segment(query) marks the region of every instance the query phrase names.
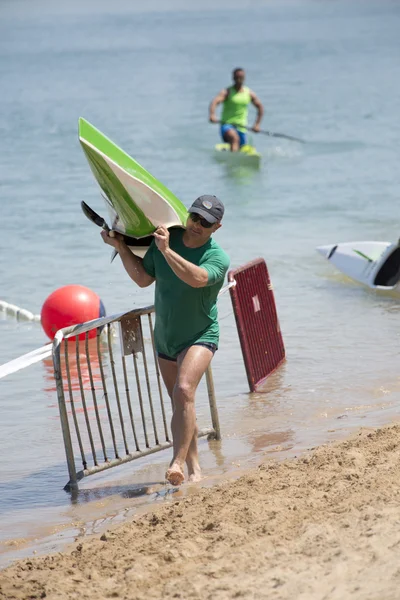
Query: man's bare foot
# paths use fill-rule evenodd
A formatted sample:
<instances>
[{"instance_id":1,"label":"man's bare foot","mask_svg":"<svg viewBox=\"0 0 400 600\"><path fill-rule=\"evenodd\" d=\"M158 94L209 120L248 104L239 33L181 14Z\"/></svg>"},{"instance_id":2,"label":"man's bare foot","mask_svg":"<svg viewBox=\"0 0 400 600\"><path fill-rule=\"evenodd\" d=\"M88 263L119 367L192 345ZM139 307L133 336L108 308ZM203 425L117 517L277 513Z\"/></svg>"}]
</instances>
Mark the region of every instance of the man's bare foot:
<instances>
[{"instance_id":1,"label":"man's bare foot","mask_svg":"<svg viewBox=\"0 0 400 600\"><path fill-rule=\"evenodd\" d=\"M196 460L194 463L187 464L188 468L188 481L192 483L196 483L199 482L202 478L202 474L201 469L199 464Z\"/></svg>"},{"instance_id":2,"label":"man's bare foot","mask_svg":"<svg viewBox=\"0 0 400 600\"><path fill-rule=\"evenodd\" d=\"M184 478L184 473L182 468L177 463L173 463L167 471L165 477L168 482L172 485L180 485L183 483L185 476Z\"/></svg>"},{"instance_id":3,"label":"man's bare foot","mask_svg":"<svg viewBox=\"0 0 400 600\"><path fill-rule=\"evenodd\" d=\"M199 471L199 472L191 474L188 478L188 481L192 483L195 483L200 482L203 478L201 471Z\"/></svg>"}]
</instances>

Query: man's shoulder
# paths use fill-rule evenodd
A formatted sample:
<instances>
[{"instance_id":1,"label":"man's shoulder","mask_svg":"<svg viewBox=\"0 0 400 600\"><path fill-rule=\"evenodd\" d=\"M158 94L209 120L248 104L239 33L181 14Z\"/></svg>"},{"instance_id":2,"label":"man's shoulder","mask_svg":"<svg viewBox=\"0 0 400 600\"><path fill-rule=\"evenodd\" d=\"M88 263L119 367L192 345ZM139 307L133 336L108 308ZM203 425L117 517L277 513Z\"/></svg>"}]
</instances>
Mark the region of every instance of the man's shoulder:
<instances>
[{"instance_id":1,"label":"man's shoulder","mask_svg":"<svg viewBox=\"0 0 400 600\"><path fill-rule=\"evenodd\" d=\"M248 88L248 92L250 97L252 98L250 99L258 99L257 95L254 90L253 90L250 88Z\"/></svg>"},{"instance_id":2,"label":"man's shoulder","mask_svg":"<svg viewBox=\"0 0 400 600\"><path fill-rule=\"evenodd\" d=\"M221 91L225 92L226 98L227 100L232 92L233 88L233 87L234 86L228 86Z\"/></svg>"},{"instance_id":3,"label":"man's shoulder","mask_svg":"<svg viewBox=\"0 0 400 600\"><path fill-rule=\"evenodd\" d=\"M212 255L218 255L221 261L223 261L228 267L230 263L230 259L229 256L223 248L212 238L210 239L210 243L209 254Z\"/></svg>"}]
</instances>

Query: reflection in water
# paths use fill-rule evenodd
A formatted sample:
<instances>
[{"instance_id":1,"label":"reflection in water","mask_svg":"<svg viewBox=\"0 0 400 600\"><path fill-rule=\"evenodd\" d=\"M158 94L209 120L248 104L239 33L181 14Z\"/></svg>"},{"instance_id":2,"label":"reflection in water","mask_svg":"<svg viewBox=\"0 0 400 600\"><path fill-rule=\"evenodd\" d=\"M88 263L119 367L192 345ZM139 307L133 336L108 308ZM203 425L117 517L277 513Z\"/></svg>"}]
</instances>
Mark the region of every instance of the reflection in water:
<instances>
[{"instance_id":1,"label":"reflection in water","mask_svg":"<svg viewBox=\"0 0 400 600\"><path fill-rule=\"evenodd\" d=\"M222 452L222 446L221 441L210 439L208 442L208 446L215 459L216 465L217 467L221 468L225 466L226 462L226 458Z\"/></svg>"},{"instance_id":2,"label":"reflection in water","mask_svg":"<svg viewBox=\"0 0 400 600\"><path fill-rule=\"evenodd\" d=\"M260 177L259 173L259 169L255 169L254 167L242 165L234 165L224 164L222 165L226 179L233 180L236 184L243 185L249 185L253 184L255 179Z\"/></svg>"},{"instance_id":3,"label":"reflection in water","mask_svg":"<svg viewBox=\"0 0 400 600\"><path fill-rule=\"evenodd\" d=\"M97 403L97 408L92 402L89 395L83 399L82 395L95 389L103 395L102 379L100 363L105 363L108 356L108 347L104 340L100 337L99 343L94 339L72 343L64 341L61 347L61 369L65 401L68 407L73 401L76 414L104 409L105 405ZM45 380L44 391L53 396L57 392L56 387L52 357L43 360L45 371ZM67 410L68 414L71 414L71 410Z\"/></svg>"},{"instance_id":4,"label":"reflection in water","mask_svg":"<svg viewBox=\"0 0 400 600\"><path fill-rule=\"evenodd\" d=\"M77 505L101 500L113 496L120 496L125 499L146 498L150 501L165 497L171 494L175 494L179 489L171 486L164 481L155 481L153 482L140 483L136 484L110 485L88 489L80 489L71 493L71 504Z\"/></svg>"},{"instance_id":5,"label":"reflection in water","mask_svg":"<svg viewBox=\"0 0 400 600\"><path fill-rule=\"evenodd\" d=\"M256 392L249 394L250 401L262 399L267 400L266 394L274 393L274 401L275 403L276 394L281 393L285 391L284 381L286 376L286 362L283 362L278 369L269 375L264 384L260 386Z\"/></svg>"},{"instance_id":6,"label":"reflection in water","mask_svg":"<svg viewBox=\"0 0 400 600\"><path fill-rule=\"evenodd\" d=\"M251 452L259 452L271 446L278 447L274 449L278 451L280 450L292 448L294 441L294 432L289 430L289 431L266 433L255 432L248 435L248 439L251 445ZM288 442L292 442L289 445Z\"/></svg>"},{"instance_id":7,"label":"reflection in water","mask_svg":"<svg viewBox=\"0 0 400 600\"><path fill-rule=\"evenodd\" d=\"M94 383L101 382L100 363L108 352L108 345L100 338L100 358L97 347L97 339L92 339L88 340L87 349L85 341L77 343L79 344L63 342L61 350L61 365L62 377L66 399L69 390L68 385L68 375L65 354L65 348L67 344L68 358L68 368L70 376L71 388L73 392L80 392L80 378L82 386L85 391L91 389L90 370ZM56 387L54 375L54 370L52 357L43 360L45 367L45 376L46 384L44 388L44 392L51 393L56 392ZM88 363L90 360L90 369Z\"/></svg>"}]
</instances>

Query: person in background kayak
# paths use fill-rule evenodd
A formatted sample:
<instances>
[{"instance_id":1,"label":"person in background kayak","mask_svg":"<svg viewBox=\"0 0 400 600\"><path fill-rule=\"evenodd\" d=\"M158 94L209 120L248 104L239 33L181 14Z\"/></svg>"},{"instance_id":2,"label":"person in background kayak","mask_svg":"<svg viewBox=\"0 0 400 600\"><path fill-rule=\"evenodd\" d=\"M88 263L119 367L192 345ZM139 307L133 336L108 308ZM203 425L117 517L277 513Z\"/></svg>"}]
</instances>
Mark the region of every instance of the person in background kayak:
<instances>
[{"instance_id":1,"label":"person in background kayak","mask_svg":"<svg viewBox=\"0 0 400 600\"><path fill-rule=\"evenodd\" d=\"M225 206L216 196L204 195L196 199L190 208L186 228L169 230L164 226L159 226L154 233L154 239L143 259L134 255L124 241L123 236L115 232L112 238L106 230L101 233L103 240L117 250L127 273L136 284L143 288L155 283L155 306L156 318L154 334L159 365L164 382L173 404L173 413L171 425L173 440L173 457L165 478L173 485L180 485L184 480L184 466L186 462L190 482L198 482L201 477L197 446L198 428L196 423L195 402L196 390L218 347L219 333L217 298L229 266L229 257L210 236L220 228Z\"/></svg>"},{"instance_id":2,"label":"person in background kayak","mask_svg":"<svg viewBox=\"0 0 400 600\"><path fill-rule=\"evenodd\" d=\"M257 116L251 131L258 132L260 129L260 125L264 112L263 105L254 92L244 85L245 77L245 71L241 68L236 68L233 72L233 85L222 90L212 101L209 108L209 121L215 123L221 123L221 135L224 141L230 144L232 151L238 151L240 147L246 144L246 130L242 127L247 127L248 110L248 106L251 102L257 109ZM215 113L216 107L222 103L223 107L221 121L218 120Z\"/></svg>"}]
</instances>

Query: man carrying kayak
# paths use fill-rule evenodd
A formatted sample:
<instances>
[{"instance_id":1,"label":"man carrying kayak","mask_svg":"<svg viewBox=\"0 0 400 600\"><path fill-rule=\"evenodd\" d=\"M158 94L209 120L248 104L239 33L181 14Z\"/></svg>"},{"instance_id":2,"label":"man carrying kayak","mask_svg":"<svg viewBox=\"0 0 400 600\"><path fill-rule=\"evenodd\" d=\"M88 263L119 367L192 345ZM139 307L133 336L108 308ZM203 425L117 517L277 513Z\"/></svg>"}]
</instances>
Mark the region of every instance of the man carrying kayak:
<instances>
[{"instance_id":1,"label":"man carrying kayak","mask_svg":"<svg viewBox=\"0 0 400 600\"><path fill-rule=\"evenodd\" d=\"M229 266L229 257L210 236L220 228L225 206L216 196L206 195L197 198L190 208L186 228L169 230L164 226L159 226L154 234L154 239L143 259L133 255L120 234L114 232L115 237L110 237L106 230L101 233L103 240L117 250L127 273L136 284L143 288L155 283L155 304L156 318L154 336L160 370L167 390L172 400L173 410L171 425L173 440L173 457L165 478L173 485L180 485L184 480L184 466L186 462L190 482L198 482L201 477L197 445L198 428L196 423L195 402L196 390L218 347L219 337L217 298Z\"/></svg>"},{"instance_id":2,"label":"man carrying kayak","mask_svg":"<svg viewBox=\"0 0 400 600\"><path fill-rule=\"evenodd\" d=\"M248 104L253 103L257 110L257 117L251 131L258 132L260 129L260 124L264 113L264 109L262 104L254 92L244 85L245 77L245 70L237 67L233 72L233 85L222 90L212 101L209 108L209 121L215 123L221 122L221 135L224 141L230 144L232 151L238 151L240 147L246 144L245 126L247 128ZM216 107L223 102L223 108L220 122L215 113Z\"/></svg>"}]
</instances>

